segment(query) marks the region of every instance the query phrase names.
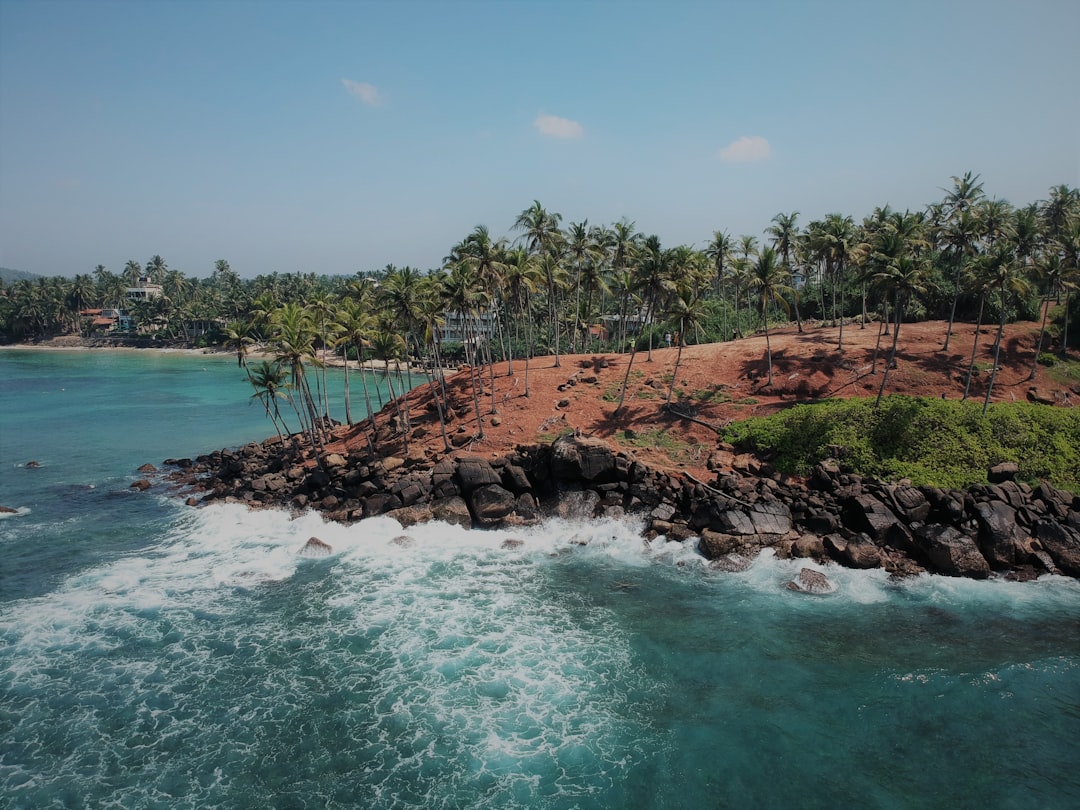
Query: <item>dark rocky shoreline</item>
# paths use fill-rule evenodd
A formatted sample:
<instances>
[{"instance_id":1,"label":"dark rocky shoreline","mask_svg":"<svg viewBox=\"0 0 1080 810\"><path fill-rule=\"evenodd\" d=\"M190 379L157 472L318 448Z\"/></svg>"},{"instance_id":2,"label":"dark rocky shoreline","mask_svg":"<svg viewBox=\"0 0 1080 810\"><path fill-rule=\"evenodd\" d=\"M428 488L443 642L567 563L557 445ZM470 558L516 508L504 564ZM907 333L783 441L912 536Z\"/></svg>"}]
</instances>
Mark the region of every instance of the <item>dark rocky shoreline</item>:
<instances>
[{"instance_id":1,"label":"dark rocky shoreline","mask_svg":"<svg viewBox=\"0 0 1080 810\"><path fill-rule=\"evenodd\" d=\"M565 436L551 443L521 446L509 455L492 458L460 453L431 459L420 451L407 457L377 457L369 450L327 456L319 467L276 438L187 460L169 459L165 479L189 497L188 503L233 502L251 507L322 511L331 520L346 523L386 514L405 526L436 519L480 530L533 524L550 515L585 518L641 515L647 537L663 535L672 540L698 539L700 551L716 569L737 570L766 547L782 558L810 558L856 568L882 568L900 577L925 571L974 579L999 575L1028 580L1049 572L1080 578L1080 498L1044 483L1034 487L1014 480L1017 465L1006 463L989 470L990 484L973 486L965 491L882 483L848 473L837 463L822 463L806 481L774 472L768 465L721 446L708 462L714 479L703 483L688 474L653 470L601 441Z\"/></svg>"}]
</instances>

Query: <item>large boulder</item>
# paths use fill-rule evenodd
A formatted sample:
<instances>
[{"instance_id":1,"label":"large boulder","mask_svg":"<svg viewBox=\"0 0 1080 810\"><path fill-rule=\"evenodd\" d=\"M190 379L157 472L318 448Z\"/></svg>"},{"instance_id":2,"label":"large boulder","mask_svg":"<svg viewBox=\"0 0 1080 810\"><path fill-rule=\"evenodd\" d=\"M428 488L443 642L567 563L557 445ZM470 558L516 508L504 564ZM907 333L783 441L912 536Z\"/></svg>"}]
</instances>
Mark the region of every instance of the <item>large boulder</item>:
<instances>
[{"instance_id":1,"label":"large boulder","mask_svg":"<svg viewBox=\"0 0 1080 810\"><path fill-rule=\"evenodd\" d=\"M1014 461L1004 461L990 467L987 472L988 481L992 484L999 484L1005 481L1010 481L1014 480L1019 470L1019 465Z\"/></svg>"},{"instance_id":2,"label":"large boulder","mask_svg":"<svg viewBox=\"0 0 1080 810\"><path fill-rule=\"evenodd\" d=\"M566 519L591 519L595 514L600 502L599 494L591 490L569 490L560 493L554 505L553 512L555 516Z\"/></svg>"},{"instance_id":3,"label":"large boulder","mask_svg":"<svg viewBox=\"0 0 1080 810\"><path fill-rule=\"evenodd\" d=\"M791 531L792 527L791 513L787 505L779 501L757 501L748 512L757 534L783 535Z\"/></svg>"},{"instance_id":4,"label":"large boulder","mask_svg":"<svg viewBox=\"0 0 1080 810\"><path fill-rule=\"evenodd\" d=\"M710 560L720 559L743 548L747 536L728 534L707 529L703 529L700 534L699 549L703 556Z\"/></svg>"},{"instance_id":5,"label":"large boulder","mask_svg":"<svg viewBox=\"0 0 1080 810\"><path fill-rule=\"evenodd\" d=\"M497 484L488 484L474 490L469 497L472 512L477 524L482 527L488 527L496 525L514 510L516 500L515 495Z\"/></svg>"},{"instance_id":6,"label":"large boulder","mask_svg":"<svg viewBox=\"0 0 1080 810\"><path fill-rule=\"evenodd\" d=\"M974 540L952 526L937 524L930 524L919 527L916 534L920 546L935 571L948 575L984 579L990 575L990 568L986 560L980 552Z\"/></svg>"},{"instance_id":7,"label":"large boulder","mask_svg":"<svg viewBox=\"0 0 1080 810\"><path fill-rule=\"evenodd\" d=\"M1042 547L1050 556L1058 568L1063 572L1074 577L1080 577L1080 531L1048 519L1041 519L1033 525L1032 532Z\"/></svg>"},{"instance_id":8,"label":"large boulder","mask_svg":"<svg viewBox=\"0 0 1080 810\"><path fill-rule=\"evenodd\" d=\"M705 507L696 511L692 521L692 525L725 534L740 535L785 535L792 529L791 511L787 505L779 501L759 501L747 507L742 506L729 509L724 499L714 499Z\"/></svg>"},{"instance_id":9,"label":"large boulder","mask_svg":"<svg viewBox=\"0 0 1080 810\"><path fill-rule=\"evenodd\" d=\"M408 505L388 512L385 515L395 520L404 528L426 523L432 520L434 516L432 509L426 505Z\"/></svg>"},{"instance_id":10,"label":"large boulder","mask_svg":"<svg viewBox=\"0 0 1080 810\"><path fill-rule=\"evenodd\" d=\"M472 528L472 516L466 503L462 497L454 495L431 503L431 511L434 519L449 524L467 528Z\"/></svg>"},{"instance_id":11,"label":"large boulder","mask_svg":"<svg viewBox=\"0 0 1080 810\"><path fill-rule=\"evenodd\" d=\"M861 494L846 500L843 513L845 525L855 532L865 532L878 543L884 542L888 536L892 528L898 521L897 516L882 502L868 494ZM922 495L916 489L915 494ZM928 503L925 510L929 511Z\"/></svg>"},{"instance_id":12,"label":"large boulder","mask_svg":"<svg viewBox=\"0 0 1080 810\"><path fill-rule=\"evenodd\" d=\"M874 545L868 535L861 533L851 540L846 540L838 535L830 535L825 538L823 544L830 554L840 562L852 568L867 569L879 567L882 561L882 554L880 549Z\"/></svg>"},{"instance_id":13,"label":"large boulder","mask_svg":"<svg viewBox=\"0 0 1080 810\"><path fill-rule=\"evenodd\" d=\"M890 505L895 512L909 523L916 521L925 521L930 511L930 505L923 493L911 486L894 486L887 489Z\"/></svg>"},{"instance_id":14,"label":"large boulder","mask_svg":"<svg viewBox=\"0 0 1080 810\"><path fill-rule=\"evenodd\" d=\"M1016 523L1016 511L1005 502L993 500L975 504L975 516L979 527L978 546L993 569L1007 569L1022 561L1027 552L1021 545L1022 539Z\"/></svg>"},{"instance_id":15,"label":"large boulder","mask_svg":"<svg viewBox=\"0 0 1080 810\"><path fill-rule=\"evenodd\" d=\"M498 484L502 481L499 474L486 460L476 456L466 456L459 459L456 472L461 492L466 495L478 488L493 484Z\"/></svg>"},{"instance_id":16,"label":"large boulder","mask_svg":"<svg viewBox=\"0 0 1080 810\"><path fill-rule=\"evenodd\" d=\"M552 446L551 468L555 478L566 481L606 482L612 480L615 467L615 457L610 447L603 441L565 436L555 441Z\"/></svg>"}]
</instances>

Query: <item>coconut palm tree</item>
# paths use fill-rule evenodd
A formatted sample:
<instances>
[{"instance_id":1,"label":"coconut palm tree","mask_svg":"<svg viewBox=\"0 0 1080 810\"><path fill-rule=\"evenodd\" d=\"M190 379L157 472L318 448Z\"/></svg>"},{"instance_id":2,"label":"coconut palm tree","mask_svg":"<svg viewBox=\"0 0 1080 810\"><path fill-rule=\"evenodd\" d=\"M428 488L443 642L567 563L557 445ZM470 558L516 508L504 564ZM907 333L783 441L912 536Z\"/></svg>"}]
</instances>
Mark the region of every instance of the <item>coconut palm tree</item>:
<instances>
[{"instance_id":1,"label":"coconut palm tree","mask_svg":"<svg viewBox=\"0 0 1080 810\"><path fill-rule=\"evenodd\" d=\"M420 273L409 266L393 268L384 278L378 289L376 298L380 306L390 312L400 332L405 339L407 354L410 341L416 346L416 354L420 355L420 348L417 344L416 330L422 290ZM408 389L412 389L411 364L407 363Z\"/></svg>"},{"instance_id":2,"label":"coconut palm tree","mask_svg":"<svg viewBox=\"0 0 1080 810\"><path fill-rule=\"evenodd\" d=\"M263 360L248 368L248 377L255 391L252 397L259 400L263 404L268 418L272 421L280 442L284 445L284 434L291 434L279 410L278 398L287 398L284 393L287 387L287 376L285 370L278 364Z\"/></svg>"},{"instance_id":3,"label":"coconut palm tree","mask_svg":"<svg viewBox=\"0 0 1080 810\"><path fill-rule=\"evenodd\" d=\"M546 286L549 330L552 334L556 367L560 367L559 352L558 308L557 295L561 285L562 269L558 261L561 253L561 247L564 240L560 225L562 214L546 211L538 200L534 200L533 205L521 212L513 224L513 230L521 232L521 237L532 256L544 257L539 264L544 275Z\"/></svg>"},{"instance_id":4,"label":"coconut palm tree","mask_svg":"<svg viewBox=\"0 0 1080 810\"><path fill-rule=\"evenodd\" d=\"M791 260L798 233L796 223L799 212L795 211L789 214L779 213L772 218L773 225L769 226L766 231L772 238L772 246L780 255L782 266L789 279L792 277ZM797 330L799 334L803 332L798 303L799 291L792 283L792 295L797 323Z\"/></svg>"},{"instance_id":5,"label":"coconut palm tree","mask_svg":"<svg viewBox=\"0 0 1080 810\"><path fill-rule=\"evenodd\" d=\"M842 350L843 346L844 305L846 274L851 248L854 241L854 222L850 216L844 216L837 213L831 213L826 216L818 235L821 241L821 250L825 260L827 271L832 280L832 324L837 325L837 307L836 296L838 287L840 292L839 327L838 348Z\"/></svg>"},{"instance_id":6,"label":"coconut palm tree","mask_svg":"<svg viewBox=\"0 0 1080 810\"><path fill-rule=\"evenodd\" d=\"M878 274L879 283L887 292L891 292L894 298L893 310L896 320L893 331L893 337L889 360L886 365L875 404L875 409L880 406L890 370L895 366L899 334L907 305L913 295L925 293L926 289L927 264L923 258L904 254L886 262Z\"/></svg>"},{"instance_id":7,"label":"coconut palm tree","mask_svg":"<svg viewBox=\"0 0 1080 810\"><path fill-rule=\"evenodd\" d=\"M503 298L510 313L510 321L518 327L518 343L524 347L525 373L524 396L529 397L529 370L533 344L531 308L532 297L539 288L542 282L536 257L521 246L508 251L505 257L504 292ZM508 358L508 375L514 375L512 351Z\"/></svg>"},{"instance_id":8,"label":"coconut palm tree","mask_svg":"<svg viewBox=\"0 0 1080 810\"><path fill-rule=\"evenodd\" d=\"M495 311L490 305L497 295L502 283L502 276L506 266L505 260L506 244L503 239L493 240L485 226L479 224L463 243L461 251L462 261L472 268L477 283L486 291L486 295L475 298L475 302L490 315L491 332L493 336L495 327ZM495 396L494 373L494 357L491 351L491 342L490 337L481 343L488 359L491 395L491 414L497 413ZM479 340L479 333L474 336Z\"/></svg>"},{"instance_id":9,"label":"coconut palm tree","mask_svg":"<svg viewBox=\"0 0 1080 810\"><path fill-rule=\"evenodd\" d=\"M974 376L974 371L987 293L991 291L992 280L983 275L986 271L986 265L976 257L968 261L962 281L967 289L978 293L978 301L977 316L973 340L972 350L969 360L969 366L966 377L964 393L961 401L966 401L969 395L971 383Z\"/></svg>"},{"instance_id":10,"label":"coconut palm tree","mask_svg":"<svg viewBox=\"0 0 1080 810\"><path fill-rule=\"evenodd\" d=\"M371 339L371 349L376 358L383 362L387 370L386 378L390 397L398 416L398 421L403 440L405 453L408 453L408 436L411 424L408 399L404 391L400 398L395 390L392 377L389 373L390 362L399 360L406 348L406 343L403 337L393 330L393 324L388 323L374 333ZM371 419L374 425L374 414Z\"/></svg>"},{"instance_id":11,"label":"coconut palm tree","mask_svg":"<svg viewBox=\"0 0 1080 810\"><path fill-rule=\"evenodd\" d=\"M251 321L232 321L225 328L226 347L236 352L239 367L244 367L246 363L246 356L248 348L255 342L253 335L253 326Z\"/></svg>"},{"instance_id":12,"label":"coconut palm tree","mask_svg":"<svg viewBox=\"0 0 1080 810\"><path fill-rule=\"evenodd\" d=\"M691 285L683 285L671 297L667 314L678 336L676 360L673 371L665 406L670 406L687 335L692 331L698 333L707 316L707 311L704 300Z\"/></svg>"},{"instance_id":13,"label":"coconut palm tree","mask_svg":"<svg viewBox=\"0 0 1080 810\"><path fill-rule=\"evenodd\" d=\"M142 274L142 269L140 263L134 260L128 260L125 265L124 276L129 286L136 286Z\"/></svg>"},{"instance_id":14,"label":"coconut palm tree","mask_svg":"<svg viewBox=\"0 0 1080 810\"><path fill-rule=\"evenodd\" d=\"M652 362L653 338L652 324L656 313L664 311L668 297L675 291L671 276L671 252L663 249L659 237L655 235L651 235L644 240L636 286L646 304L645 322L649 326L648 353L647 362Z\"/></svg>"},{"instance_id":15,"label":"coconut palm tree","mask_svg":"<svg viewBox=\"0 0 1080 810\"><path fill-rule=\"evenodd\" d=\"M786 294L790 294L791 289L788 283L789 277L785 269L778 263L776 251L770 246L761 250L754 264L751 284L758 292L760 300L760 312L766 339L768 371L768 385L773 385L773 368L770 336L768 324L768 305L775 301L787 310Z\"/></svg>"},{"instance_id":16,"label":"coconut palm tree","mask_svg":"<svg viewBox=\"0 0 1080 810\"><path fill-rule=\"evenodd\" d=\"M145 275L151 282L160 284L163 280L168 270L167 262L159 255L155 254L148 261L145 268Z\"/></svg>"},{"instance_id":17,"label":"coconut palm tree","mask_svg":"<svg viewBox=\"0 0 1080 810\"><path fill-rule=\"evenodd\" d=\"M324 439L322 433L323 427L316 402L307 380L306 367L308 363L318 366L315 350L316 330L312 322L312 314L296 302L288 302L274 312L270 324L270 344L275 354L275 361L284 366L290 377L289 395L298 398L292 402L301 422L301 431L306 432L317 460L321 463L321 449Z\"/></svg>"},{"instance_id":18,"label":"coconut palm tree","mask_svg":"<svg viewBox=\"0 0 1080 810\"><path fill-rule=\"evenodd\" d=\"M998 369L1000 351L1008 305L1009 295L1026 295L1030 287L1024 270L1016 259L1015 247L1007 241L1002 241L980 257L985 263L985 274L999 293L999 306L1000 310L999 325L995 342L993 366L983 405L983 413L988 408Z\"/></svg>"},{"instance_id":19,"label":"coconut palm tree","mask_svg":"<svg viewBox=\"0 0 1080 810\"><path fill-rule=\"evenodd\" d=\"M482 287L474 264L467 261L458 261L452 265L445 283L445 297L448 312L460 313L465 329L465 346L473 346L473 360L470 364L470 380L477 423L477 438L484 439L483 420L480 412L479 397L479 389L482 384L476 362L475 344L478 339L475 328L475 323L485 303L487 293Z\"/></svg>"},{"instance_id":20,"label":"coconut palm tree","mask_svg":"<svg viewBox=\"0 0 1080 810\"><path fill-rule=\"evenodd\" d=\"M947 191L940 208L943 221L943 235L947 254L954 267L953 295L946 335L942 350L947 352L961 288L960 283L965 261L975 249L978 227L977 219L972 209L984 196L982 183L978 182L980 175L974 175L969 171L961 177L952 176L953 188Z\"/></svg>"},{"instance_id":21,"label":"coconut palm tree","mask_svg":"<svg viewBox=\"0 0 1080 810\"><path fill-rule=\"evenodd\" d=\"M326 350L332 344L335 337L335 328L334 317L336 310L336 303L329 295L321 292L310 297L307 301L305 307L310 314L315 328L318 345L319 356L318 366L320 372L316 379L321 409L322 420L329 420L329 401L326 374Z\"/></svg>"},{"instance_id":22,"label":"coconut palm tree","mask_svg":"<svg viewBox=\"0 0 1080 810\"><path fill-rule=\"evenodd\" d=\"M725 272L734 250L734 243L731 236L725 231L717 230L713 232L712 238L704 250L705 256L711 261L716 283L716 291L718 298L722 298L722 288L725 278Z\"/></svg>"}]
</instances>

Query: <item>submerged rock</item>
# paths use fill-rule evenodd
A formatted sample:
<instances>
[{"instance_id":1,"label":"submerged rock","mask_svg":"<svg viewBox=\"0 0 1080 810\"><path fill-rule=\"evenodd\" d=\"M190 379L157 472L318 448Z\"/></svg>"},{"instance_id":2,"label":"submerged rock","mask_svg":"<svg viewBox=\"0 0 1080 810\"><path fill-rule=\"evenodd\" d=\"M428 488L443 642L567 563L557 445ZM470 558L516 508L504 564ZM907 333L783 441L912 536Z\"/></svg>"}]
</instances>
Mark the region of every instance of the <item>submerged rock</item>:
<instances>
[{"instance_id":1,"label":"submerged rock","mask_svg":"<svg viewBox=\"0 0 1080 810\"><path fill-rule=\"evenodd\" d=\"M790 590L802 593L821 595L832 593L838 588L822 573L813 569L802 568L794 579L786 583L785 587Z\"/></svg>"},{"instance_id":2,"label":"submerged rock","mask_svg":"<svg viewBox=\"0 0 1080 810\"><path fill-rule=\"evenodd\" d=\"M708 567L713 570L721 571L727 573L736 573L744 571L748 569L752 563L751 559L744 555L736 553L729 553L710 560Z\"/></svg>"},{"instance_id":3,"label":"submerged rock","mask_svg":"<svg viewBox=\"0 0 1080 810\"><path fill-rule=\"evenodd\" d=\"M299 551L300 555L306 557L322 557L329 556L332 552L332 546L316 537L311 537Z\"/></svg>"}]
</instances>

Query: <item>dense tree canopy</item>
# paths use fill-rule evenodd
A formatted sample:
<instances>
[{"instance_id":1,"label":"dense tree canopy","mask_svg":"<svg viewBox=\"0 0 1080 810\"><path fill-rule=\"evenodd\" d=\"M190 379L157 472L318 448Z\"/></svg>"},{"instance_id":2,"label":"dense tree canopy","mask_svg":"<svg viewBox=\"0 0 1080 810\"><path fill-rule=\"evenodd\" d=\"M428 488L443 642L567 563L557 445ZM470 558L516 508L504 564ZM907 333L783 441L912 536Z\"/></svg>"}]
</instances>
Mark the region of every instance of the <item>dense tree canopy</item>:
<instances>
[{"instance_id":1,"label":"dense tree canopy","mask_svg":"<svg viewBox=\"0 0 1080 810\"><path fill-rule=\"evenodd\" d=\"M252 384L277 424L286 424L278 401L286 398L300 427L318 443L328 411L321 361L332 351L363 364L376 358L393 367L408 357L429 367L464 361L473 365L474 404L479 417L484 378L502 361L513 374L515 358L525 362L524 394L528 395L528 358L577 351L649 351L673 334L679 344L728 340L796 318L838 325L838 348L843 350L843 330L875 323L892 329L894 353L904 319L943 319L942 349L947 349L955 321L1040 320L1039 350L1064 353L1076 334L1080 241L1080 192L1063 184L1050 189L1045 199L1020 207L987 195L979 176L969 172L951 180L941 199L916 212L877 208L859 222L849 214L832 213L799 227L798 212L778 213L760 235L731 235L720 227L698 247L666 246L625 218L611 226L564 220L535 200L515 217L508 236L496 236L479 224L450 250L440 266L426 271L392 265L348 277L276 272L242 280L222 258L202 277L189 276L156 254L142 264L132 258L118 274L101 265L73 277L23 278L0 286L0 341L30 340L64 334L100 335L92 310L127 308L137 324L135 334L144 340L229 345L243 365L247 349L260 345L285 371L260 366ZM145 283L160 285L154 294L130 301L127 288ZM496 412L494 397L484 410Z\"/></svg>"}]
</instances>

